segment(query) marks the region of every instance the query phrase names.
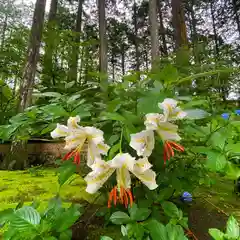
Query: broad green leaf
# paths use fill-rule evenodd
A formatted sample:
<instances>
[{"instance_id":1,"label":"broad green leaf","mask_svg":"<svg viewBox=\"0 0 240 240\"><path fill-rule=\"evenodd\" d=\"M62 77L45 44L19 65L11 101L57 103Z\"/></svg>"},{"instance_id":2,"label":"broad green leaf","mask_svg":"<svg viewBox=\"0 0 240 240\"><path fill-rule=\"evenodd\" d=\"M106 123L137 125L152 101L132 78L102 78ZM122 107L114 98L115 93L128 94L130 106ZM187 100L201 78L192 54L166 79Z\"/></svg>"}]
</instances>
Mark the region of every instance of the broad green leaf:
<instances>
[{"instance_id":1,"label":"broad green leaf","mask_svg":"<svg viewBox=\"0 0 240 240\"><path fill-rule=\"evenodd\" d=\"M226 232L227 236L233 239L236 239L240 237L240 231L238 223L236 219L232 216L230 216L227 223L227 227Z\"/></svg>"},{"instance_id":2,"label":"broad green leaf","mask_svg":"<svg viewBox=\"0 0 240 240\"><path fill-rule=\"evenodd\" d=\"M109 149L108 159L113 159L113 158L120 149L120 144L118 141L118 143L111 147L110 151Z\"/></svg>"},{"instance_id":3,"label":"broad green leaf","mask_svg":"<svg viewBox=\"0 0 240 240\"><path fill-rule=\"evenodd\" d=\"M101 236L100 240L113 240L113 239L107 236Z\"/></svg>"},{"instance_id":4,"label":"broad green leaf","mask_svg":"<svg viewBox=\"0 0 240 240\"><path fill-rule=\"evenodd\" d=\"M186 108L191 108L197 106L203 107L204 104L205 106L208 105L208 101L203 99L199 99L201 100L190 100L188 103L184 104L184 108L188 109Z\"/></svg>"},{"instance_id":5,"label":"broad green leaf","mask_svg":"<svg viewBox=\"0 0 240 240\"><path fill-rule=\"evenodd\" d=\"M187 239L184 234L184 232L181 226L177 225L174 225L169 223L168 225L167 223L166 230L168 235L168 239L171 240L182 240L186 239L187 240Z\"/></svg>"},{"instance_id":6,"label":"broad green leaf","mask_svg":"<svg viewBox=\"0 0 240 240\"><path fill-rule=\"evenodd\" d=\"M179 77L178 71L172 64L169 64L165 65L163 69L159 74L158 76L160 81L163 81L165 83L169 83L177 81L177 80Z\"/></svg>"},{"instance_id":7,"label":"broad green leaf","mask_svg":"<svg viewBox=\"0 0 240 240\"><path fill-rule=\"evenodd\" d=\"M82 118L86 117L90 117L91 115L90 111L89 110L89 106L87 105L80 105L71 112L71 116L75 116L78 115Z\"/></svg>"},{"instance_id":8,"label":"broad green leaf","mask_svg":"<svg viewBox=\"0 0 240 240\"><path fill-rule=\"evenodd\" d=\"M151 213L151 210L147 208L137 208L139 207L135 204L133 204L132 207L129 208L129 213L132 220L137 221L143 221L147 219Z\"/></svg>"},{"instance_id":9,"label":"broad green leaf","mask_svg":"<svg viewBox=\"0 0 240 240\"><path fill-rule=\"evenodd\" d=\"M164 225L157 221L157 220L152 219L148 221L145 226L149 232L152 240L169 240L167 236L167 232Z\"/></svg>"},{"instance_id":10,"label":"broad green leaf","mask_svg":"<svg viewBox=\"0 0 240 240\"><path fill-rule=\"evenodd\" d=\"M127 224L127 223L131 222L131 218L125 213L120 211L116 211L118 212L115 212L111 215L110 220L113 223L117 225Z\"/></svg>"},{"instance_id":11,"label":"broad green leaf","mask_svg":"<svg viewBox=\"0 0 240 240\"><path fill-rule=\"evenodd\" d=\"M72 95L72 96L68 98L67 103L70 104L71 104L81 97L81 95L79 94L74 94L76 95ZM86 101L82 99L82 100L78 102L81 102L81 104L85 102Z\"/></svg>"},{"instance_id":12,"label":"broad green leaf","mask_svg":"<svg viewBox=\"0 0 240 240\"><path fill-rule=\"evenodd\" d=\"M68 117L69 115L63 107L59 105L55 104L50 104L41 108L45 113L46 114L51 115L49 116L62 117Z\"/></svg>"},{"instance_id":13,"label":"broad green leaf","mask_svg":"<svg viewBox=\"0 0 240 240\"><path fill-rule=\"evenodd\" d=\"M164 188L162 189L161 189L158 197L158 201L162 202L163 200L167 200L171 197L173 193L173 189L171 188Z\"/></svg>"},{"instance_id":14,"label":"broad green leaf","mask_svg":"<svg viewBox=\"0 0 240 240\"><path fill-rule=\"evenodd\" d=\"M179 218L180 216L179 210L178 209L176 205L171 202L165 201L166 202L162 202L161 205L163 209L165 214L169 217L174 218Z\"/></svg>"},{"instance_id":15,"label":"broad green leaf","mask_svg":"<svg viewBox=\"0 0 240 240\"><path fill-rule=\"evenodd\" d=\"M235 154L239 154L240 152L240 143L234 143L236 144L232 143L228 143L230 144L227 144L225 150Z\"/></svg>"},{"instance_id":16,"label":"broad green leaf","mask_svg":"<svg viewBox=\"0 0 240 240\"><path fill-rule=\"evenodd\" d=\"M10 223L11 227L15 228L22 231L34 228L34 227L40 223L41 218L39 213L33 208L29 206L24 206L23 208L19 209L16 211L11 219Z\"/></svg>"},{"instance_id":17,"label":"broad green leaf","mask_svg":"<svg viewBox=\"0 0 240 240\"><path fill-rule=\"evenodd\" d=\"M127 236L128 234L128 232L125 226L123 225L121 225L121 232L123 236Z\"/></svg>"},{"instance_id":18,"label":"broad green leaf","mask_svg":"<svg viewBox=\"0 0 240 240\"><path fill-rule=\"evenodd\" d=\"M126 119L121 115L119 113L115 113L105 112L101 114L101 119L104 120L109 120L118 121L124 123L125 123Z\"/></svg>"},{"instance_id":19,"label":"broad green leaf","mask_svg":"<svg viewBox=\"0 0 240 240\"><path fill-rule=\"evenodd\" d=\"M208 232L209 232L209 233L213 238L215 240L224 240L224 232L223 234L220 230L216 229L210 228Z\"/></svg>"},{"instance_id":20,"label":"broad green leaf","mask_svg":"<svg viewBox=\"0 0 240 240\"><path fill-rule=\"evenodd\" d=\"M188 109L190 110L184 110L187 114L188 115L184 118L192 120L198 119L202 119L210 116L211 115L207 112L201 109L190 109L192 110Z\"/></svg>"},{"instance_id":21,"label":"broad green leaf","mask_svg":"<svg viewBox=\"0 0 240 240\"><path fill-rule=\"evenodd\" d=\"M226 135L222 134L219 132L214 132L211 136L209 142L214 148L218 148L222 150L223 150L225 145L226 139Z\"/></svg>"},{"instance_id":22,"label":"broad green leaf","mask_svg":"<svg viewBox=\"0 0 240 240\"><path fill-rule=\"evenodd\" d=\"M76 170L76 165L70 161L63 163L62 166L59 168L59 172L58 181L61 187L71 176L73 176L75 174Z\"/></svg>"},{"instance_id":23,"label":"broad green leaf","mask_svg":"<svg viewBox=\"0 0 240 240\"><path fill-rule=\"evenodd\" d=\"M138 240L139 238L139 240L143 238L145 230L143 226L135 222L136 223L131 223L126 225L128 236L128 237L132 237L130 239L133 237Z\"/></svg>"},{"instance_id":24,"label":"broad green leaf","mask_svg":"<svg viewBox=\"0 0 240 240\"><path fill-rule=\"evenodd\" d=\"M10 221L10 220L14 213L14 210L12 209L7 209L5 210L4 210L0 212L0 225L6 224L4 223Z\"/></svg>"},{"instance_id":25,"label":"broad green leaf","mask_svg":"<svg viewBox=\"0 0 240 240\"><path fill-rule=\"evenodd\" d=\"M206 165L210 170L215 171L220 171L224 169L226 167L227 161L226 157L221 153L217 151L212 150L207 153L207 158Z\"/></svg>"},{"instance_id":26,"label":"broad green leaf","mask_svg":"<svg viewBox=\"0 0 240 240\"><path fill-rule=\"evenodd\" d=\"M65 84L65 88L68 89L74 86L75 82L76 81L73 81L69 82Z\"/></svg>"},{"instance_id":27,"label":"broad green leaf","mask_svg":"<svg viewBox=\"0 0 240 240\"><path fill-rule=\"evenodd\" d=\"M79 206L73 204L72 206L67 209L60 215L58 217L55 221L54 224L54 229L58 232L63 232L70 228L78 219L81 214L79 210Z\"/></svg>"},{"instance_id":28,"label":"broad green leaf","mask_svg":"<svg viewBox=\"0 0 240 240\"><path fill-rule=\"evenodd\" d=\"M62 95L60 93L54 92L44 92L42 93L33 93L33 96L40 97L49 97L60 98Z\"/></svg>"}]
</instances>

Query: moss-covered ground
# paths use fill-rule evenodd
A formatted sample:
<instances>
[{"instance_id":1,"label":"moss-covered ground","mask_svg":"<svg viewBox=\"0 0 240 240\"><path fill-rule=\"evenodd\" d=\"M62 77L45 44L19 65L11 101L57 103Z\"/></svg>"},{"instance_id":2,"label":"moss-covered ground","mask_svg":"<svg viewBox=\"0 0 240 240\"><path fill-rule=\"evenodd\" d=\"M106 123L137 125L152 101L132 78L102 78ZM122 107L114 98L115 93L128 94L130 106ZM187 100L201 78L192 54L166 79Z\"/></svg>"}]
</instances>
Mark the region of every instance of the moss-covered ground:
<instances>
[{"instance_id":1,"label":"moss-covered ground","mask_svg":"<svg viewBox=\"0 0 240 240\"><path fill-rule=\"evenodd\" d=\"M35 200L36 201L40 201L41 205L40 207L43 208L47 205L48 200L53 197L59 192L61 197L65 203L76 202L84 202L86 201L91 203L96 197L85 192L85 181L79 176L75 177L73 181L66 185L63 185L60 191L57 176L57 171L54 169L31 169L24 171L0 171L0 211L10 207L14 207L20 202L31 203Z\"/></svg>"},{"instance_id":2,"label":"moss-covered ground","mask_svg":"<svg viewBox=\"0 0 240 240\"><path fill-rule=\"evenodd\" d=\"M58 192L66 205L68 205L72 202L76 202L80 203L83 202L96 203L96 199L98 196L89 194L85 192L86 185L83 179L79 176L78 176L68 184L64 185L59 192L58 178L57 177L57 169L35 169L37 168L23 171L0 171L0 210L3 210L7 208L15 207L19 202L23 201L27 204L31 204L34 200L38 200L41 204L39 210L44 209L47 205L49 199L55 196ZM200 209L205 209L207 213L201 218L206 218L207 214L211 213L213 210L218 212L223 218L224 225L228 216L232 214L240 221L240 198L233 193L233 181L227 179L214 176L216 184L211 187L199 187L193 194L195 198L193 205L198 207L197 209L193 209L192 213L195 215L201 214L202 210ZM121 238L113 236L119 236L119 227L111 226L107 228L101 227L102 224L93 224L88 227L88 239L97 240L99 239L101 235L108 235L116 239L116 240ZM197 229L201 228L199 220L201 216L197 216L197 220L193 229ZM205 232L207 232L207 228L215 226L206 226Z\"/></svg>"}]
</instances>

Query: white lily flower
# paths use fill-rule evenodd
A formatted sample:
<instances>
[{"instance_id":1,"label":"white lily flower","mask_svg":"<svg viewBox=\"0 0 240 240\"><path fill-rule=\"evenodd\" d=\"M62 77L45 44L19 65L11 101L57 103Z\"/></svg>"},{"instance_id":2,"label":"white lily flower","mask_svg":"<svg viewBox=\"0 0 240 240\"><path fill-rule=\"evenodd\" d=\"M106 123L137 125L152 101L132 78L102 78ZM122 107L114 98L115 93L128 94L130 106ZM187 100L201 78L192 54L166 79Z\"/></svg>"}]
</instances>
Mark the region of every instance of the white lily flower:
<instances>
[{"instance_id":1,"label":"white lily flower","mask_svg":"<svg viewBox=\"0 0 240 240\"><path fill-rule=\"evenodd\" d=\"M115 206L118 200L127 207L128 203L133 204L133 198L132 194L130 190L131 186L131 179L130 172L133 174L144 184L151 190L152 190L158 187L155 180L156 176L155 172L150 169L151 165L146 158L141 159L137 161L128 153L123 154L118 154L110 161L106 162L99 159L91 166L92 170L85 178L87 185L86 191L92 194L97 192L114 172L116 171L117 186L112 189L109 196L108 206L110 207L113 200Z\"/></svg>"},{"instance_id":2,"label":"white lily flower","mask_svg":"<svg viewBox=\"0 0 240 240\"><path fill-rule=\"evenodd\" d=\"M108 145L104 144L103 132L95 127L84 127L77 125L80 121L80 116L72 117L68 118L67 126L57 124L57 128L50 134L54 138L65 137L66 144L64 148L70 151L62 160L66 160L75 155L73 162L80 163L80 153L85 143L87 143L88 147L88 152L87 165L90 166L94 163L95 159L102 154L106 155L109 149Z\"/></svg>"},{"instance_id":3,"label":"white lily flower","mask_svg":"<svg viewBox=\"0 0 240 240\"><path fill-rule=\"evenodd\" d=\"M174 140L178 141L182 138L177 134L178 126L171 123L165 121L165 119L164 115L155 113L151 113L146 115L146 119L144 123L146 127L147 130L155 130L161 138L163 141L168 140Z\"/></svg>"},{"instance_id":4,"label":"white lily flower","mask_svg":"<svg viewBox=\"0 0 240 240\"><path fill-rule=\"evenodd\" d=\"M163 113L165 117L166 122L167 120L169 121L173 120L182 119L185 117L186 117L187 113L183 111L182 110L180 107L177 107L178 102L176 100L169 98L165 98L163 102L158 104L158 107L163 110Z\"/></svg>"},{"instance_id":5,"label":"white lily flower","mask_svg":"<svg viewBox=\"0 0 240 240\"><path fill-rule=\"evenodd\" d=\"M131 134L131 137L130 146L137 151L137 155L140 156L148 157L151 155L154 148L155 140L154 136L154 132L151 130L145 130L135 134Z\"/></svg>"}]
</instances>

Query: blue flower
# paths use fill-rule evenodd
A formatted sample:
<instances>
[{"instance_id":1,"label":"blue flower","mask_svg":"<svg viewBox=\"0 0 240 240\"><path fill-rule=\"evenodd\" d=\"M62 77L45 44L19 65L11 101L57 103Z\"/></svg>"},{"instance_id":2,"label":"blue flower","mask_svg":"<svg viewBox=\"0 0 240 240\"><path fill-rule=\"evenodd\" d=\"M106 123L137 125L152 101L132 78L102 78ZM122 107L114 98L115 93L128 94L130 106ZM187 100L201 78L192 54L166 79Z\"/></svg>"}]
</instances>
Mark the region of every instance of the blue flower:
<instances>
[{"instance_id":1,"label":"blue flower","mask_svg":"<svg viewBox=\"0 0 240 240\"><path fill-rule=\"evenodd\" d=\"M230 114L228 113L225 113L221 114L222 118L226 120L228 120L230 116Z\"/></svg>"},{"instance_id":2,"label":"blue flower","mask_svg":"<svg viewBox=\"0 0 240 240\"><path fill-rule=\"evenodd\" d=\"M184 192L181 197L181 200L184 202L192 202L192 195L188 192Z\"/></svg>"},{"instance_id":3,"label":"blue flower","mask_svg":"<svg viewBox=\"0 0 240 240\"><path fill-rule=\"evenodd\" d=\"M236 110L235 109L235 113L238 115L240 115L240 109Z\"/></svg>"}]
</instances>

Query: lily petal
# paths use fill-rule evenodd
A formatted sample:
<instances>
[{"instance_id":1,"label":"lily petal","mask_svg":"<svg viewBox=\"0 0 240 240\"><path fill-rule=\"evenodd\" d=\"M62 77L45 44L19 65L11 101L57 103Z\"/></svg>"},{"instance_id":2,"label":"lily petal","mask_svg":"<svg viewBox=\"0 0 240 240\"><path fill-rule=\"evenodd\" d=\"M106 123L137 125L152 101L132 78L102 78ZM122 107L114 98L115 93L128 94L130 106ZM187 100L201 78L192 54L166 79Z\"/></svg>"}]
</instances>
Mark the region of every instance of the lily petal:
<instances>
[{"instance_id":1,"label":"lily petal","mask_svg":"<svg viewBox=\"0 0 240 240\"><path fill-rule=\"evenodd\" d=\"M154 136L154 132L151 130L145 130L135 134L131 134L131 137L130 146L137 151L137 155L140 156L144 156L148 157L151 155L154 148L155 140Z\"/></svg>"},{"instance_id":2,"label":"lily petal","mask_svg":"<svg viewBox=\"0 0 240 240\"><path fill-rule=\"evenodd\" d=\"M108 163L102 160L98 159L95 164L94 164L90 167L94 170L88 174L85 178L85 180L87 184L86 192L93 194L97 192L103 185L113 173L115 170L108 165Z\"/></svg>"},{"instance_id":3,"label":"lily petal","mask_svg":"<svg viewBox=\"0 0 240 240\"><path fill-rule=\"evenodd\" d=\"M66 137L69 133L69 131L67 127L65 125L57 124L57 125L56 129L51 132L51 137L54 138Z\"/></svg>"},{"instance_id":4,"label":"lily petal","mask_svg":"<svg viewBox=\"0 0 240 240\"><path fill-rule=\"evenodd\" d=\"M142 158L136 161L135 165L134 166L134 171L141 172L143 172L151 168L152 166L152 165L145 156L144 158Z\"/></svg>"}]
</instances>

